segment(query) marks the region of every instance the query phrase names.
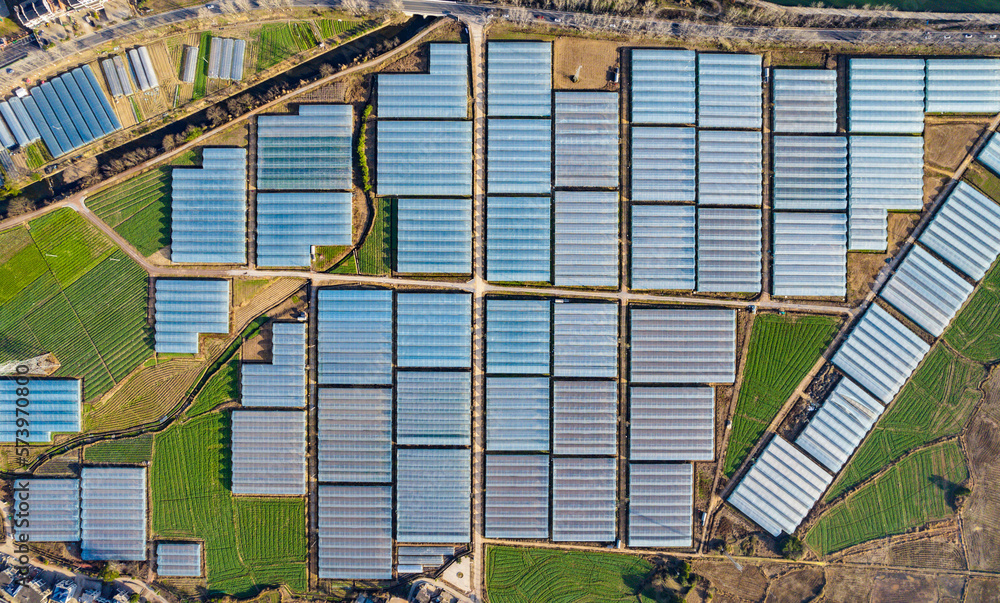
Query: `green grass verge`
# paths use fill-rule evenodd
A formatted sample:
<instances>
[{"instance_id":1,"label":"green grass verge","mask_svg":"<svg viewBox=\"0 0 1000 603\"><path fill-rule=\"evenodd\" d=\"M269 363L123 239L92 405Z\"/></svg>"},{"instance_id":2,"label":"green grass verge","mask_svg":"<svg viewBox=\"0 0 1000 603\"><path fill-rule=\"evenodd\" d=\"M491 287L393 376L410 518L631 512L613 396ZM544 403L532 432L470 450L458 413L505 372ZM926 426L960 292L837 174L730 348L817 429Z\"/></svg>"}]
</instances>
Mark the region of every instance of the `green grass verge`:
<instances>
[{"instance_id":1,"label":"green grass verge","mask_svg":"<svg viewBox=\"0 0 1000 603\"><path fill-rule=\"evenodd\" d=\"M224 403L238 399L239 395L240 365L238 358L233 358L219 369L217 373L213 375L196 397L192 405L187 409L185 414L192 417L206 413Z\"/></svg>"},{"instance_id":2,"label":"green grass verge","mask_svg":"<svg viewBox=\"0 0 1000 603\"><path fill-rule=\"evenodd\" d=\"M959 446L953 442L944 442L919 451L901 461L876 480L854 493L825 512L805 537L806 543L819 554L824 555L871 540L901 533L930 521L947 517L954 513L952 506L954 487L967 479L968 472Z\"/></svg>"},{"instance_id":3,"label":"green grass verge","mask_svg":"<svg viewBox=\"0 0 1000 603\"><path fill-rule=\"evenodd\" d=\"M980 283L965 307L954 319L943 335L949 345L968 358L982 362L991 362L1000 358L1000 265L993 267Z\"/></svg>"},{"instance_id":4,"label":"green grass verge","mask_svg":"<svg viewBox=\"0 0 1000 603\"><path fill-rule=\"evenodd\" d=\"M939 342L935 345L889 409L885 413L872 432L846 466L826 497L827 502L873 475L890 463L913 449L939 438L959 433L982 396L977 387L987 374L982 365L959 355Z\"/></svg>"},{"instance_id":5,"label":"green grass verge","mask_svg":"<svg viewBox=\"0 0 1000 603\"><path fill-rule=\"evenodd\" d=\"M84 450L84 460L89 462L110 463L125 463L132 464L146 462L152 460L153 440L153 434L145 434L132 438L102 442L89 445Z\"/></svg>"},{"instance_id":6,"label":"green grass verge","mask_svg":"<svg viewBox=\"0 0 1000 603\"><path fill-rule=\"evenodd\" d=\"M302 498L233 497L228 489L231 476L229 453L231 433L229 413L211 413L172 426L156 436L150 479L152 530L157 538L196 538L204 540L208 588L211 594L230 594L241 598L254 595L264 587L283 583L300 592L307 590L306 559L305 504Z\"/></svg>"},{"instance_id":7,"label":"green grass verge","mask_svg":"<svg viewBox=\"0 0 1000 603\"><path fill-rule=\"evenodd\" d=\"M653 567L648 561L639 557L620 554L488 546L485 573L488 596L491 603L582 602L634 602Z\"/></svg>"},{"instance_id":8,"label":"green grass verge","mask_svg":"<svg viewBox=\"0 0 1000 603\"><path fill-rule=\"evenodd\" d=\"M393 199L386 197L378 197L375 202L376 212L372 227L357 252L359 274L378 275L389 274L390 268L392 251L391 246L391 232L392 218L391 213L394 207Z\"/></svg>"},{"instance_id":9,"label":"green grass verge","mask_svg":"<svg viewBox=\"0 0 1000 603\"><path fill-rule=\"evenodd\" d=\"M859 0L823 0L822 5L831 8L864 8L873 4L885 5L897 10L910 11L953 12L986 13L1000 12L1000 6L992 0L886 0L878 2L870 2ZM815 0L769 0L777 4L787 6L812 6L816 4Z\"/></svg>"},{"instance_id":10,"label":"green grass verge","mask_svg":"<svg viewBox=\"0 0 1000 603\"><path fill-rule=\"evenodd\" d=\"M199 46L196 70L194 79L192 100L196 100L204 97L207 92L207 75L209 51L212 37L211 33L202 31Z\"/></svg>"},{"instance_id":11,"label":"green grass verge","mask_svg":"<svg viewBox=\"0 0 1000 603\"><path fill-rule=\"evenodd\" d=\"M753 446L804 377L818 360L840 325L839 319L833 317L762 314L754 319L749 350L725 458L724 473L730 477L744 460Z\"/></svg>"}]
</instances>

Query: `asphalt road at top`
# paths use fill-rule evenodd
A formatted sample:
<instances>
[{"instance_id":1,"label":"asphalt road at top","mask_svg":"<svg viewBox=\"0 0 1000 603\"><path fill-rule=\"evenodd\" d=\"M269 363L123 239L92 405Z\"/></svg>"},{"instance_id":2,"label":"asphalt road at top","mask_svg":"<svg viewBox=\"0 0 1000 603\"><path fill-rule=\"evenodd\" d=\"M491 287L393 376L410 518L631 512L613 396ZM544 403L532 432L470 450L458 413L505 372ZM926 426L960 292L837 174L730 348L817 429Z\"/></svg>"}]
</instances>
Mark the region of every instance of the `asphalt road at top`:
<instances>
[{"instance_id":1,"label":"asphalt road at top","mask_svg":"<svg viewBox=\"0 0 1000 603\"><path fill-rule=\"evenodd\" d=\"M543 10L533 10L534 18L541 18L550 24L567 27L620 29L624 25L651 34L720 39L762 39L784 43L821 44L826 42L857 43L929 44L950 46L956 49L979 47L984 44L998 45L1000 39L971 29L967 32L946 32L910 30L825 29L774 27L744 27L610 16L595 17L584 13ZM211 14L222 15L251 10L265 10L270 8L255 0L240 2L241 6L231 0L219 0L212 3L141 17L103 29L88 36L63 42L48 50L33 47L27 57L12 64L0 76L0 86L11 88L21 84L21 80L54 63L95 48L121 37ZM407 13L434 16L453 15L464 20L477 20L504 14L508 7L500 4L480 5L454 0L402 0L402 10ZM289 0L289 5L301 7L337 7L342 5L341 0ZM371 0L372 9L389 8L392 0ZM976 23L968 22L967 27L975 27Z\"/></svg>"}]
</instances>

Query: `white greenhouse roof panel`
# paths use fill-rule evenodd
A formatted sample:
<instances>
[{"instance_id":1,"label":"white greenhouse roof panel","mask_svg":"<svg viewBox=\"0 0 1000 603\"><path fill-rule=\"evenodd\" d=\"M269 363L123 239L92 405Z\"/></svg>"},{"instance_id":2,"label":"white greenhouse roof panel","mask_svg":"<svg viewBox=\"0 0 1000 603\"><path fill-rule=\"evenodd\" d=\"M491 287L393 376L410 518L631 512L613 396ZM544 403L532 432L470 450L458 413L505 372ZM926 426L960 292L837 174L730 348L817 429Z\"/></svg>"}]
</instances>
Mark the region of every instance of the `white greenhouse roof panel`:
<instances>
[{"instance_id":1,"label":"white greenhouse roof panel","mask_svg":"<svg viewBox=\"0 0 1000 603\"><path fill-rule=\"evenodd\" d=\"M171 233L170 260L180 263L230 263L239 264L247 262L247 151L242 148L215 148L203 150L203 164L201 168L172 168L171 173Z\"/></svg>"},{"instance_id":2,"label":"white greenhouse roof panel","mask_svg":"<svg viewBox=\"0 0 1000 603\"><path fill-rule=\"evenodd\" d=\"M548 299L487 299L486 304L487 323L486 330L486 372L492 374L550 374L550 345L551 303Z\"/></svg>"},{"instance_id":3,"label":"white greenhouse roof panel","mask_svg":"<svg viewBox=\"0 0 1000 603\"><path fill-rule=\"evenodd\" d=\"M850 136L849 141L849 194L851 207L880 207L890 211L920 211L923 207L924 141L922 136Z\"/></svg>"},{"instance_id":4,"label":"white greenhouse roof panel","mask_svg":"<svg viewBox=\"0 0 1000 603\"><path fill-rule=\"evenodd\" d=\"M232 465L232 489L233 494L274 495L301 495L306 493L306 415L305 411L236 410L231 413L232 428L231 443Z\"/></svg>"},{"instance_id":5,"label":"white greenhouse roof panel","mask_svg":"<svg viewBox=\"0 0 1000 603\"><path fill-rule=\"evenodd\" d=\"M837 129L837 71L830 69L799 69L773 68L774 131L784 133L835 133Z\"/></svg>"},{"instance_id":6,"label":"white greenhouse roof panel","mask_svg":"<svg viewBox=\"0 0 1000 603\"><path fill-rule=\"evenodd\" d=\"M871 304L863 317L855 326L831 361L853 380L861 385L884 403L890 402L929 350L928 344L877 304Z\"/></svg>"},{"instance_id":7,"label":"white greenhouse roof panel","mask_svg":"<svg viewBox=\"0 0 1000 603\"><path fill-rule=\"evenodd\" d=\"M549 457L545 455L486 455L485 534L487 538L514 539L547 539L549 535Z\"/></svg>"},{"instance_id":8,"label":"white greenhouse roof panel","mask_svg":"<svg viewBox=\"0 0 1000 603\"><path fill-rule=\"evenodd\" d=\"M957 273L920 246L914 245L881 292L881 297L929 333L936 337L942 334L971 293L974 287L962 278Z\"/></svg>"},{"instance_id":9,"label":"white greenhouse roof panel","mask_svg":"<svg viewBox=\"0 0 1000 603\"><path fill-rule=\"evenodd\" d=\"M318 501L317 521L318 547L318 574L320 579L351 580L388 580L392 578L392 486L343 486L321 485L317 487Z\"/></svg>"},{"instance_id":10,"label":"white greenhouse roof panel","mask_svg":"<svg viewBox=\"0 0 1000 603\"><path fill-rule=\"evenodd\" d=\"M487 112L490 117L549 117L552 113L552 46L551 42L529 41L488 41L487 46Z\"/></svg>"},{"instance_id":11,"label":"white greenhouse roof panel","mask_svg":"<svg viewBox=\"0 0 1000 603\"><path fill-rule=\"evenodd\" d=\"M393 347L393 292L389 290L360 290L320 289L318 293L318 326L317 343L318 365L318 383L326 385L392 385Z\"/></svg>"},{"instance_id":12,"label":"white greenhouse roof panel","mask_svg":"<svg viewBox=\"0 0 1000 603\"><path fill-rule=\"evenodd\" d=\"M991 170L995 174L1000 174L1000 137L995 132L990 138L986 146L980 152L977 158L979 162ZM0 110L2 110L2 104L0 104Z\"/></svg>"},{"instance_id":13,"label":"white greenhouse roof panel","mask_svg":"<svg viewBox=\"0 0 1000 603\"><path fill-rule=\"evenodd\" d=\"M763 187L762 182L762 133L725 130L720 131L698 130L698 185L697 196L699 205L725 205L758 206L762 204Z\"/></svg>"},{"instance_id":14,"label":"white greenhouse roof panel","mask_svg":"<svg viewBox=\"0 0 1000 603\"><path fill-rule=\"evenodd\" d=\"M695 289L695 212L695 206L632 205L631 268L631 284L633 289L690 290Z\"/></svg>"},{"instance_id":15,"label":"white greenhouse roof panel","mask_svg":"<svg viewBox=\"0 0 1000 603\"><path fill-rule=\"evenodd\" d=\"M964 181L959 181L921 236L919 242L971 278L978 281L982 278L1000 253L1000 205Z\"/></svg>"},{"instance_id":16,"label":"white greenhouse roof panel","mask_svg":"<svg viewBox=\"0 0 1000 603\"><path fill-rule=\"evenodd\" d=\"M464 119L468 118L468 48L467 44L447 43L430 43L429 48L429 73L394 73L377 75L377 114L380 119L393 118L419 118Z\"/></svg>"},{"instance_id":17,"label":"white greenhouse roof panel","mask_svg":"<svg viewBox=\"0 0 1000 603\"><path fill-rule=\"evenodd\" d=\"M631 54L631 121L635 124L694 124L696 120L696 93L695 88L696 52L689 50L655 49L632 49Z\"/></svg>"},{"instance_id":18,"label":"white greenhouse roof panel","mask_svg":"<svg viewBox=\"0 0 1000 603\"><path fill-rule=\"evenodd\" d=\"M397 574L412 574L435 570L444 564L446 560L455 556L456 546L411 546L399 545L397 549Z\"/></svg>"},{"instance_id":19,"label":"white greenhouse roof panel","mask_svg":"<svg viewBox=\"0 0 1000 603\"><path fill-rule=\"evenodd\" d=\"M89 560L146 561L147 556L147 508L146 469L142 467L90 467L81 469L81 513L82 559Z\"/></svg>"},{"instance_id":20,"label":"white greenhouse roof panel","mask_svg":"<svg viewBox=\"0 0 1000 603\"><path fill-rule=\"evenodd\" d=\"M455 371L416 372L398 371L396 386L396 423L395 442L399 445L440 446L471 446L471 373Z\"/></svg>"},{"instance_id":21,"label":"white greenhouse roof panel","mask_svg":"<svg viewBox=\"0 0 1000 603\"><path fill-rule=\"evenodd\" d=\"M736 361L736 310L717 308L702 309L680 308L632 308L630 317L631 329L631 382L637 383L692 384L733 383L735 379Z\"/></svg>"},{"instance_id":22,"label":"white greenhouse roof panel","mask_svg":"<svg viewBox=\"0 0 1000 603\"><path fill-rule=\"evenodd\" d=\"M619 270L619 195L612 191L557 191L555 195L554 260L555 286L592 287L617 287Z\"/></svg>"},{"instance_id":23,"label":"white greenhouse roof panel","mask_svg":"<svg viewBox=\"0 0 1000 603\"><path fill-rule=\"evenodd\" d=\"M698 217L697 291L721 293L756 293L761 291L762 252L762 211L757 209L699 208Z\"/></svg>"},{"instance_id":24,"label":"white greenhouse roof panel","mask_svg":"<svg viewBox=\"0 0 1000 603\"><path fill-rule=\"evenodd\" d=\"M847 209L847 138L842 136L774 136L774 210L818 210L837 211Z\"/></svg>"},{"instance_id":25,"label":"white greenhouse roof panel","mask_svg":"<svg viewBox=\"0 0 1000 603\"><path fill-rule=\"evenodd\" d=\"M553 330L554 335L553 356L553 375L557 377L614 378L618 376L618 305L614 303L576 303L557 301L554 307Z\"/></svg>"},{"instance_id":26,"label":"white greenhouse roof panel","mask_svg":"<svg viewBox=\"0 0 1000 603\"><path fill-rule=\"evenodd\" d=\"M619 128L618 93L612 92L556 91L555 96L555 186L560 187L616 188L619 182Z\"/></svg>"},{"instance_id":27,"label":"white greenhouse roof panel","mask_svg":"<svg viewBox=\"0 0 1000 603\"><path fill-rule=\"evenodd\" d=\"M157 278L154 282L155 308L155 350L159 353L198 353L199 335L203 333L225 334L229 332L229 306L230 302L229 281L222 279L202 280Z\"/></svg>"},{"instance_id":28,"label":"white greenhouse roof panel","mask_svg":"<svg viewBox=\"0 0 1000 603\"><path fill-rule=\"evenodd\" d=\"M83 381L79 379L68 379L31 377L26 384L13 377L0 378L0 442L13 444L19 441L31 443L50 443L54 433L76 433L81 431L82 421Z\"/></svg>"},{"instance_id":29,"label":"white greenhouse roof panel","mask_svg":"<svg viewBox=\"0 0 1000 603\"><path fill-rule=\"evenodd\" d=\"M783 533L792 534L832 481L832 476L779 435L775 436L729 497L728 502L776 538Z\"/></svg>"},{"instance_id":30,"label":"white greenhouse roof panel","mask_svg":"<svg viewBox=\"0 0 1000 603\"><path fill-rule=\"evenodd\" d=\"M799 212L774 212L773 293L777 296L842 297L846 294L847 278L847 215L842 213Z\"/></svg>"},{"instance_id":31,"label":"white greenhouse roof panel","mask_svg":"<svg viewBox=\"0 0 1000 603\"><path fill-rule=\"evenodd\" d=\"M396 471L397 480L396 493L396 541L403 543L417 543L428 544L451 543L459 544L471 542L471 452L467 449L401 448L396 451L397 460Z\"/></svg>"},{"instance_id":32,"label":"white greenhouse roof panel","mask_svg":"<svg viewBox=\"0 0 1000 603\"><path fill-rule=\"evenodd\" d=\"M876 207L872 208L862 207L856 207L853 203L849 205L848 218L848 251L886 251L888 243L888 211L884 208Z\"/></svg>"},{"instance_id":33,"label":"white greenhouse roof panel","mask_svg":"<svg viewBox=\"0 0 1000 603\"><path fill-rule=\"evenodd\" d=\"M1000 111L1000 59L993 58L945 59L926 59L926 112L931 113L985 113L992 114Z\"/></svg>"},{"instance_id":34,"label":"white greenhouse roof panel","mask_svg":"<svg viewBox=\"0 0 1000 603\"><path fill-rule=\"evenodd\" d=\"M702 128L733 128L754 129L762 127L763 76L761 55L699 53L697 58L698 66L698 126Z\"/></svg>"},{"instance_id":35,"label":"white greenhouse roof panel","mask_svg":"<svg viewBox=\"0 0 1000 603\"><path fill-rule=\"evenodd\" d=\"M20 538L26 535L30 542L73 542L81 540L80 516L81 500L80 479L69 479L19 478L11 481L13 488L13 496L17 499L22 491L27 493L30 515L27 522L13 522L14 538Z\"/></svg>"},{"instance_id":36,"label":"white greenhouse roof panel","mask_svg":"<svg viewBox=\"0 0 1000 603\"><path fill-rule=\"evenodd\" d=\"M398 293L397 298L396 350L398 367L417 368L471 368L471 295L450 293Z\"/></svg>"},{"instance_id":37,"label":"white greenhouse roof panel","mask_svg":"<svg viewBox=\"0 0 1000 603\"><path fill-rule=\"evenodd\" d=\"M262 115L257 118L257 190L299 190L348 191L352 190L353 148L352 142L354 117L352 105L299 105L298 115Z\"/></svg>"},{"instance_id":38,"label":"white greenhouse roof panel","mask_svg":"<svg viewBox=\"0 0 1000 603\"><path fill-rule=\"evenodd\" d=\"M258 193L256 217L257 232L256 243L256 265L260 267L292 267L309 268L312 262L313 248L317 246L352 246L352 194L348 192L320 193Z\"/></svg>"},{"instance_id":39,"label":"white greenhouse roof panel","mask_svg":"<svg viewBox=\"0 0 1000 603\"><path fill-rule=\"evenodd\" d=\"M377 126L377 157L376 180L377 194L381 196L472 196L472 121L380 121Z\"/></svg>"},{"instance_id":40,"label":"white greenhouse roof panel","mask_svg":"<svg viewBox=\"0 0 1000 603\"><path fill-rule=\"evenodd\" d=\"M923 132L925 95L925 59L885 58L850 58L848 68L848 105L849 131L857 133L887 133L914 134Z\"/></svg>"},{"instance_id":41,"label":"white greenhouse roof panel","mask_svg":"<svg viewBox=\"0 0 1000 603\"><path fill-rule=\"evenodd\" d=\"M838 384L823 403L794 442L833 473L839 472L882 413L885 407L846 376Z\"/></svg>"},{"instance_id":42,"label":"white greenhouse roof panel","mask_svg":"<svg viewBox=\"0 0 1000 603\"><path fill-rule=\"evenodd\" d=\"M487 280L495 282L534 282L549 283L552 279L552 239L551 224L552 198L548 196L538 197L491 197L487 198L487 225L486 248Z\"/></svg>"},{"instance_id":43,"label":"white greenhouse roof panel","mask_svg":"<svg viewBox=\"0 0 1000 603\"><path fill-rule=\"evenodd\" d=\"M710 387L634 387L630 389L629 438L630 446L629 460L634 461L710 461L714 459L715 405L715 390Z\"/></svg>"},{"instance_id":44,"label":"white greenhouse roof panel","mask_svg":"<svg viewBox=\"0 0 1000 603\"><path fill-rule=\"evenodd\" d=\"M392 435L393 393L390 388L319 388L318 395L317 439L318 443L318 482L367 483L388 483L392 481Z\"/></svg>"},{"instance_id":45,"label":"white greenhouse roof panel","mask_svg":"<svg viewBox=\"0 0 1000 603\"><path fill-rule=\"evenodd\" d=\"M618 406L617 383L613 381L553 381L553 453L561 455L605 455L614 456L617 452L617 426Z\"/></svg>"},{"instance_id":46,"label":"white greenhouse roof panel","mask_svg":"<svg viewBox=\"0 0 1000 603\"><path fill-rule=\"evenodd\" d=\"M284 323L274 322L272 326L272 336L271 340L272 360L270 364L241 362L241 405L247 407L276 407L301 408L305 406L306 398L306 356L307 336L305 323Z\"/></svg>"},{"instance_id":47,"label":"white greenhouse roof panel","mask_svg":"<svg viewBox=\"0 0 1000 603\"><path fill-rule=\"evenodd\" d=\"M506 452L521 451L550 451L549 441L550 425L550 388L549 379L545 377L518 377L512 378L488 377L486 381L486 449L491 452L498 451Z\"/></svg>"},{"instance_id":48,"label":"white greenhouse roof panel","mask_svg":"<svg viewBox=\"0 0 1000 603\"><path fill-rule=\"evenodd\" d=\"M552 540L556 542L612 542L616 540L617 462L616 458L600 457L594 458L558 457L552 459Z\"/></svg>"},{"instance_id":49,"label":"white greenhouse roof panel","mask_svg":"<svg viewBox=\"0 0 1000 603\"><path fill-rule=\"evenodd\" d=\"M694 487L693 464L636 464L632 463L629 468L629 500L628 543L630 547L692 547L692 528Z\"/></svg>"},{"instance_id":50,"label":"white greenhouse roof panel","mask_svg":"<svg viewBox=\"0 0 1000 603\"><path fill-rule=\"evenodd\" d=\"M400 198L397 202L396 220L397 232L396 256L397 272L419 274L469 274L472 270L472 202L468 199L422 199Z\"/></svg>"},{"instance_id":51,"label":"white greenhouse roof panel","mask_svg":"<svg viewBox=\"0 0 1000 603\"><path fill-rule=\"evenodd\" d=\"M159 577L200 577L202 573L202 544L197 542L173 543L161 542L157 544L156 555L156 572Z\"/></svg>"},{"instance_id":52,"label":"white greenhouse roof panel","mask_svg":"<svg viewBox=\"0 0 1000 603\"><path fill-rule=\"evenodd\" d=\"M487 130L487 191L491 194L510 194L541 195L551 193L552 127L551 120L529 119L489 119Z\"/></svg>"},{"instance_id":53,"label":"white greenhouse roof panel","mask_svg":"<svg viewBox=\"0 0 1000 603\"><path fill-rule=\"evenodd\" d=\"M633 201L680 202L695 202L696 146L695 129L690 127L633 127L631 147L631 197Z\"/></svg>"}]
</instances>

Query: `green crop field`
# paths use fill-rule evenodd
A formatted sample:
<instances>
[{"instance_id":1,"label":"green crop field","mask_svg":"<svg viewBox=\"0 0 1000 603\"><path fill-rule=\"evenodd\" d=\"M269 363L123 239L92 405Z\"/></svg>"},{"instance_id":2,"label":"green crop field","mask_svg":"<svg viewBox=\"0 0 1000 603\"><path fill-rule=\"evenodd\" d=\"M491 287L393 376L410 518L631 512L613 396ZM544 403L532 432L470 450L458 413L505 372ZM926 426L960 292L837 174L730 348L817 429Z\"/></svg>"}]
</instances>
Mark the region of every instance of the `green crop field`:
<instances>
[{"instance_id":1,"label":"green crop field","mask_svg":"<svg viewBox=\"0 0 1000 603\"><path fill-rule=\"evenodd\" d=\"M234 358L220 368L218 372L209 380L198 394L195 400L185 413L189 416L194 417L205 413L228 401L238 399L239 395L240 366L238 358Z\"/></svg>"},{"instance_id":2,"label":"green crop field","mask_svg":"<svg viewBox=\"0 0 1000 603\"><path fill-rule=\"evenodd\" d=\"M211 413L172 426L156 436L150 481L153 533L159 538L199 538L205 541L208 589L213 593L224 593L242 597L251 596L264 586L286 583L294 590L307 590L306 568L305 502L303 498L279 498L233 497L228 489L230 424L229 413Z\"/></svg>"},{"instance_id":3,"label":"green crop field","mask_svg":"<svg viewBox=\"0 0 1000 603\"><path fill-rule=\"evenodd\" d=\"M379 197L376 201L376 213L372 227L357 252L358 269L360 274L377 275L388 274L392 255L391 242L391 215L393 203L391 198Z\"/></svg>"},{"instance_id":4,"label":"green crop field","mask_svg":"<svg viewBox=\"0 0 1000 603\"><path fill-rule=\"evenodd\" d=\"M974 186L987 195L996 200L1000 200L1000 178L983 165L977 162L972 162L963 176L963 179Z\"/></svg>"},{"instance_id":5,"label":"green crop field","mask_svg":"<svg viewBox=\"0 0 1000 603\"><path fill-rule=\"evenodd\" d=\"M316 37L309 23L300 22L292 23L268 24L262 26L257 32L258 40L258 61L257 70L262 71L294 55L319 45Z\"/></svg>"},{"instance_id":6,"label":"green crop field","mask_svg":"<svg viewBox=\"0 0 1000 603\"><path fill-rule=\"evenodd\" d=\"M151 461L154 438L152 434L146 434L137 437L96 443L88 446L84 449L84 460L91 462L108 463L139 463Z\"/></svg>"},{"instance_id":7,"label":"green crop field","mask_svg":"<svg viewBox=\"0 0 1000 603\"><path fill-rule=\"evenodd\" d=\"M530 603L543 602L572 603L577 602L637 602L639 593L653 566L643 558L620 554L488 546L485 572L487 596L492 603Z\"/></svg>"},{"instance_id":8,"label":"green crop field","mask_svg":"<svg viewBox=\"0 0 1000 603\"><path fill-rule=\"evenodd\" d=\"M36 170L52 160L51 155L41 141L36 141L26 145L23 149L25 159L28 169L32 170Z\"/></svg>"},{"instance_id":9,"label":"green crop field","mask_svg":"<svg viewBox=\"0 0 1000 603\"><path fill-rule=\"evenodd\" d=\"M724 473L730 477L744 460L754 444L798 385L819 359L840 325L839 319L833 317L762 314L755 318L742 382L725 458Z\"/></svg>"},{"instance_id":10,"label":"green crop field","mask_svg":"<svg viewBox=\"0 0 1000 603\"><path fill-rule=\"evenodd\" d=\"M1000 12L1000 6L993 0L885 0L873 1L851 0L823 0L819 5L832 8L863 8L875 5L880 6L887 6L896 10L911 11L953 12L987 13ZM816 0L769 0L777 4L787 6L816 6Z\"/></svg>"},{"instance_id":11,"label":"green crop field","mask_svg":"<svg viewBox=\"0 0 1000 603\"><path fill-rule=\"evenodd\" d=\"M316 22L322 38L329 39L342 34L347 38L363 30L364 26L363 22L354 20L328 19L322 19Z\"/></svg>"},{"instance_id":12,"label":"green crop field","mask_svg":"<svg viewBox=\"0 0 1000 603\"><path fill-rule=\"evenodd\" d=\"M903 532L931 521L949 516L954 513L951 503L954 487L967 479L968 473L960 447L955 442L944 442L919 451L900 462L875 481L854 493L825 512L805 537L806 543L817 552L824 555L867 541Z\"/></svg>"},{"instance_id":13,"label":"green crop field","mask_svg":"<svg viewBox=\"0 0 1000 603\"><path fill-rule=\"evenodd\" d=\"M4 232L0 240L20 249L3 252L8 258L0 267L0 362L22 359L49 352L55 355L61 366L53 376L84 378L85 400L94 400L152 355L152 333L147 321L147 276L145 271L67 207L30 222L31 230Z\"/></svg>"},{"instance_id":14,"label":"green crop field","mask_svg":"<svg viewBox=\"0 0 1000 603\"><path fill-rule=\"evenodd\" d=\"M342 260L338 264L328 271L335 274L358 274L357 263L355 255L352 253L347 256Z\"/></svg>"},{"instance_id":15,"label":"green crop field","mask_svg":"<svg viewBox=\"0 0 1000 603\"><path fill-rule=\"evenodd\" d=\"M931 350L924 362L914 374L891 407L887 410L870 435L846 466L826 497L829 502L850 488L866 479L908 451L941 437L959 434L982 395L977 387L987 374L982 365L961 356L939 342Z\"/></svg>"},{"instance_id":16,"label":"green crop field","mask_svg":"<svg viewBox=\"0 0 1000 603\"><path fill-rule=\"evenodd\" d=\"M207 73L209 52L212 36L210 32L202 32L199 45L196 70L193 86L193 93L192 100L196 100L204 97L207 91Z\"/></svg>"},{"instance_id":17,"label":"green crop field","mask_svg":"<svg viewBox=\"0 0 1000 603\"><path fill-rule=\"evenodd\" d=\"M948 344L967 357L982 362L990 362L1000 359L1000 265L993 268L980 283L965 307L955 318L944 334L944 338Z\"/></svg>"}]
</instances>

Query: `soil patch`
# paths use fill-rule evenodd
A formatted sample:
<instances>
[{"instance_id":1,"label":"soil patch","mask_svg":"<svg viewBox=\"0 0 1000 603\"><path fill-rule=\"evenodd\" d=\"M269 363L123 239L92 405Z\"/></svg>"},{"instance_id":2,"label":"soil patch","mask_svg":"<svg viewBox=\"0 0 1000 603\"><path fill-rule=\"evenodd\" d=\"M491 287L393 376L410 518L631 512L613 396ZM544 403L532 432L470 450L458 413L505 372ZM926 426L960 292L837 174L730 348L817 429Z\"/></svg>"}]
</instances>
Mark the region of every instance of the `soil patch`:
<instances>
[{"instance_id":1,"label":"soil patch","mask_svg":"<svg viewBox=\"0 0 1000 603\"><path fill-rule=\"evenodd\" d=\"M822 568L808 568L791 572L771 583L765 603L799 603L812 600L822 591L825 584L825 577Z\"/></svg>"},{"instance_id":2,"label":"soil patch","mask_svg":"<svg viewBox=\"0 0 1000 603\"><path fill-rule=\"evenodd\" d=\"M890 573L879 573L875 579L875 584L871 599L872 603L935 603L937 599L937 586L933 578L925 575L892 572Z\"/></svg>"},{"instance_id":3,"label":"soil patch","mask_svg":"<svg viewBox=\"0 0 1000 603\"><path fill-rule=\"evenodd\" d=\"M608 74L612 68L618 67L620 43L614 41L572 37L558 37L554 44L554 88L559 89L610 89ZM579 79L575 82L571 79L577 71L579 67Z\"/></svg>"},{"instance_id":4,"label":"soil patch","mask_svg":"<svg viewBox=\"0 0 1000 603\"><path fill-rule=\"evenodd\" d=\"M985 399L972 417L964 438L968 459L972 491L963 506L961 516L970 569L986 571L1000 571L1000 519L1000 454L1000 370L994 368L982 388L985 394Z\"/></svg>"},{"instance_id":5,"label":"soil patch","mask_svg":"<svg viewBox=\"0 0 1000 603\"><path fill-rule=\"evenodd\" d=\"M973 145L987 126L990 118L986 117L976 120L965 118L961 121L947 118L938 118L930 117L927 121L924 136L925 162L953 173L958 167L972 148Z\"/></svg>"}]
</instances>

